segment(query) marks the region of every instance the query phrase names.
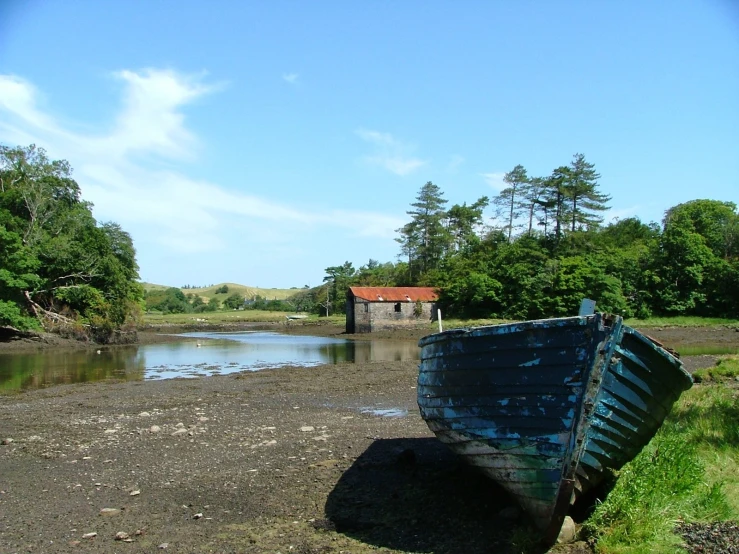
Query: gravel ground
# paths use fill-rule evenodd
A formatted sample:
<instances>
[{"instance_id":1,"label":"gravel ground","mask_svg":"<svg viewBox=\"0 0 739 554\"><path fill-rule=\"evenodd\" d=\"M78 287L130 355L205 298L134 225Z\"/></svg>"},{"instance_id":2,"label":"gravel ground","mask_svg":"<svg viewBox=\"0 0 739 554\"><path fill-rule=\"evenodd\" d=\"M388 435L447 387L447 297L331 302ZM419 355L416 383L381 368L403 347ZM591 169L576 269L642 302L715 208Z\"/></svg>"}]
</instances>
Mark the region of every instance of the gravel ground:
<instances>
[{"instance_id":1,"label":"gravel ground","mask_svg":"<svg viewBox=\"0 0 739 554\"><path fill-rule=\"evenodd\" d=\"M691 554L739 554L739 525L735 522L717 522L713 523L683 523L678 526L677 531L685 541L685 548Z\"/></svg>"},{"instance_id":2,"label":"gravel ground","mask_svg":"<svg viewBox=\"0 0 739 554\"><path fill-rule=\"evenodd\" d=\"M61 386L0 397L0 473L0 552L191 552L298 553L433 552L437 553L516 552L531 540L531 533L503 491L459 462L432 435L418 414L415 387L417 368L416 362L379 362L272 370L195 379L136 382L104 382ZM292 328L288 331L327 335L341 334L341 328ZM578 543L561 548L562 552L590 552L586 544ZM402 336L413 341L426 332L407 330ZM141 341L167 340L144 332ZM707 357L694 365L714 363Z\"/></svg>"}]
</instances>

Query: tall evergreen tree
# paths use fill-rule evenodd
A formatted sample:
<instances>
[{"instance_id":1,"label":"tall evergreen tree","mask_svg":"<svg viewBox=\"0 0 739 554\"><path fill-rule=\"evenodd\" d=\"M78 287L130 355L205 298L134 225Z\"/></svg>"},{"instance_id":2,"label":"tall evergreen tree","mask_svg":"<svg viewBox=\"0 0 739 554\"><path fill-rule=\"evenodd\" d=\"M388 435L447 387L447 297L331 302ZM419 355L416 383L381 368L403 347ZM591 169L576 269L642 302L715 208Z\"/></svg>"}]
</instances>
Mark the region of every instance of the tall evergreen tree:
<instances>
[{"instance_id":1,"label":"tall evergreen tree","mask_svg":"<svg viewBox=\"0 0 739 554\"><path fill-rule=\"evenodd\" d=\"M539 223L546 227L546 213L547 207L544 198L544 179L540 177L529 177L522 190L522 207L526 210L528 219L527 235L531 236L533 229L533 224L536 214L543 211L545 217L540 219Z\"/></svg>"},{"instance_id":2,"label":"tall evergreen tree","mask_svg":"<svg viewBox=\"0 0 739 554\"><path fill-rule=\"evenodd\" d=\"M494 202L507 223L503 228L507 231L508 241L511 243L514 226L514 222L521 214L520 210L523 206L523 189L529 181L526 170L523 166L519 164L513 168L513 170L505 174L503 180L508 186L502 190L494 200Z\"/></svg>"},{"instance_id":3,"label":"tall evergreen tree","mask_svg":"<svg viewBox=\"0 0 739 554\"><path fill-rule=\"evenodd\" d=\"M459 251L479 238L476 232L483 224L483 209L488 206L489 200L487 196L483 196L468 207L466 203L462 205L455 205L450 208L447 213L447 228L452 242L452 246L455 251Z\"/></svg>"},{"instance_id":4,"label":"tall evergreen tree","mask_svg":"<svg viewBox=\"0 0 739 554\"><path fill-rule=\"evenodd\" d=\"M443 224L446 213L443 207L447 202L438 186L429 181L420 190L415 202L410 205L415 209L407 212L413 219L398 231L402 236L398 239L408 257L410 267L417 263L419 271L423 273L436 268L442 258L449 243L447 231Z\"/></svg>"},{"instance_id":5,"label":"tall evergreen tree","mask_svg":"<svg viewBox=\"0 0 739 554\"><path fill-rule=\"evenodd\" d=\"M586 161L583 154L577 153L570 164L568 177L565 187L566 194L571 203L569 211L571 220L570 231L574 232L578 226L589 227L601 223L603 219L596 214L608 209L607 202L612 198L608 195L598 192L598 180L601 176L595 170L594 165Z\"/></svg>"},{"instance_id":6,"label":"tall evergreen tree","mask_svg":"<svg viewBox=\"0 0 739 554\"><path fill-rule=\"evenodd\" d=\"M565 224L568 219L568 199L567 186L570 181L571 175L570 167L565 166L560 166L553 171L552 175L547 178L543 181L544 189L544 196L543 205L548 209L545 213L545 219L550 215L554 218L554 235L557 242L560 240L565 228Z\"/></svg>"}]
</instances>

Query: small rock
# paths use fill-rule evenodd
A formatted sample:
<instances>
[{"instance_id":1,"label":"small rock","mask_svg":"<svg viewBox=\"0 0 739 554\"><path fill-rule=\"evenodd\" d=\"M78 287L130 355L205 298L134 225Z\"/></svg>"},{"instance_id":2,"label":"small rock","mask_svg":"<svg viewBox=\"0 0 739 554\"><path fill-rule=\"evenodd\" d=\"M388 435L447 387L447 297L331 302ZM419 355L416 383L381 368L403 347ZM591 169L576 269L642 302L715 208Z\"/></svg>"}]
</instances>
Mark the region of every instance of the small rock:
<instances>
[{"instance_id":1,"label":"small rock","mask_svg":"<svg viewBox=\"0 0 739 554\"><path fill-rule=\"evenodd\" d=\"M112 434L117 433L117 430L115 429L107 429L103 432L106 434Z\"/></svg>"},{"instance_id":2,"label":"small rock","mask_svg":"<svg viewBox=\"0 0 739 554\"><path fill-rule=\"evenodd\" d=\"M112 516L117 515L120 513L120 509L112 508L104 508L99 511L100 515L105 516Z\"/></svg>"},{"instance_id":3,"label":"small rock","mask_svg":"<svg viewBox=\"0 0 739 554\"><path fill-rule=\"evenodd\" d=\"M115 536L115 540L124 541L131 538L127 532L118 531Z\"/></svg>"},{"instance_id":4,"label":"small rock","mask_svg":"<svg viewBox=\"0 0 739 554\"><path fill-rule=\"evenodd\" d=\"M158 546L159 549L167 549L169 545L169 544L165 542L166 543L162 543L159 545Z\"/></svg>"},{"instance_id":5,"label":"small rock","mask_svg":"<svg viewBox=\"0 0 739 554\"><path fill-rule=\"evenodd\" d=\"M27 440L30 442L42 441L43 440L41 436L35 435L31 435L33 436L29 436Z\"/></svg>"},{"instance_id":6,"label":"small rock","mask_svg":"<svg viewBox=\"0 0 739 554\"><path fill-rule=\"evenodd\" d=\"M201 513L197 513L192 516L193 519L199 519L203 517L203 514Z\"/></svg>"},{"instance_id":7,"label":"small rock","mask_svg":"<svg viewBox=\"0 0 739 554\"><path fill-rule=\"evenodd\" d=\"M185 425L181 422L180 422L176 424L176 427L179 428L183 428L184 426Z\"/></svg>"},{"instance_id":8,"label":"small rock","mask_svg":"<svg viewBox=\"0 0 739 554\"><path fill-rule=\"evenodd\" d=\"M82 536L83 539L91 539L97 536L97 533L95 532L89 532L91 533L87 533Z\"/></svg>"},{"instance_id":9,"label":"small rock","mask_svg":"<svg viewBox=\"0 0 739 554\"><path fill-rule=\"evenodd\" d=\"M81 543L81 541L77 540L70 540L68 544L73 547L76 547L80 545Z\"/></svg>"},{"instance_id":10,"label":"small rock","mask_svg":"<svg viewBox=\"0 0 739 554\"><path fill-rule=\"evenodd\" d=\"M140 490L135 490L131 492L128 494L131 496L137 496L141 494Z\"/></svg>"},{"instance_id":11,"label":"small rock","mask_svg":"<svg viewBox=\"0 0 739 554\"><path fill-rule=\"evenodd\" d=\"M140 413L139 412L139 417L149 417L152 415L148 412L144 411Z\"/></svg>"},{"instance_id":12,"label":"small rock","mask_svg":"<svg viewBox=\"0 0 739 554\"><path fill-rule=\"evenodd\" d=\"M315 428L312 426L302 426L300 429L301 432L311 432L315 431Z\"/></svg>"},{"instance_id":13,"label":"small rock","mask_svg":"<svg viewBox=\"0 0 739 554\"><path fill-rule=\"evenodd\" d=\"M184 428L180 428L170 434L173 436L176 436L186 434L188 433L188 430Z\"/></svg>"},{"instance_id":14,"label":"small rock","mask_svg":"<svg viewBox=\"0 0 739 554\"><path fill-rule=\"evenodd\" d=\"M209 418L204 416L202 416L198 418L199 423L200 422L205 422L209 421Z\"/></svg>"},{"instance_id":15,"label":"small rock","mask_svg":"<svg viewBox=\"0 0 739 554\"><path fill-rule=\"evenodd\" d=\"M508 520L517 520L521 514L521 510L516 506L509 506L503 509L497 514L500 518Z\"/></svg>"},{"instance_id":16,"label":"small rock","mask_svg":"<svg viewBox=\"0 0 739 554\"><path fill-rule=\"evenodd\" d=\"M4 445L8 445L14 442L14 439L10 438L6 438L1 441L0 440L0 444Z\"/></svg>"},{"instance_id":17,"label":"small rock","mask_svg":"<svg viewBox=\"0 0 739 554\"><path fill-rule=\"evenodd\" d=\"M151 433L157 433L161 431L161 427L157 426L158 425L154 425L149 428Z\"/></svg>"},{"instance_id":18,"label":"small rock","mask_svg":"<svg viewBox=\"0 0 739 554\"><path fill-rule=\"evenodd\" d=\"M570 516L566 516L565 518L557 540L557 544L568 544L574 541L576 537L577 532L575 522Z\"/></svg>"}]
</instances>

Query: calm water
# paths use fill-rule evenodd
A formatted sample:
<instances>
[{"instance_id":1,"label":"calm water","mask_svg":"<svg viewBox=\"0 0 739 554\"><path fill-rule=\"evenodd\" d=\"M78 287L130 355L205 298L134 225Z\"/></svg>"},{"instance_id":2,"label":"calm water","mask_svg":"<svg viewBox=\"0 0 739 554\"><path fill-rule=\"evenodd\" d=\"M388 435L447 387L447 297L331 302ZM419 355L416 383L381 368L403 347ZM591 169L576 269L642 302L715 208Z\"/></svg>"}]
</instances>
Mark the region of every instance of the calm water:
<instances>
[{"instance_id":1,"label":"calm water","mask_svg":"<svg viewBox=\"0 0 739 554\"><path fill-rule=\"evenodd\" d=\"M75 351L51 351L28 354L0 355L0 390L15 390L37 388L56 384L94 381L109 378L136 380L203 376L264 369L290 365L307 367L345 362L388 361L417 360L420 351L413 341L370 340L358 341L320 337L285 335L267 332L209 333L186 333L194 340L138 346L102 348L99 355L95 350Z\"/></svg>"}]
</instances>

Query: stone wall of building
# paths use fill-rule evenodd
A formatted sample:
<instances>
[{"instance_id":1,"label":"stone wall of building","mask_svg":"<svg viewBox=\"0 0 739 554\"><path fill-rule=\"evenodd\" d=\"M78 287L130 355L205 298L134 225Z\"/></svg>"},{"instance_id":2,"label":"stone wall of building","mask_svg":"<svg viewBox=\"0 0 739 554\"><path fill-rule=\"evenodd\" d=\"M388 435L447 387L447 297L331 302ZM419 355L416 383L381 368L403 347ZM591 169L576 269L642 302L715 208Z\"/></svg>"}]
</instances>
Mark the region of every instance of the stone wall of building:
<instances>
[{"instance_id":1,"label":"stone wall of building","mask_svg":"<svg viewBox=\"0 0 739 554\"><path fill-rule=\"evenodd\" d=\"M416 302L369 302L357 300L348 306L347 321L347 331L351 332L352 323L354 333L363 333L400 327L406 327L436 319L436 308L435 303L428 302L420 303L420 314L416 313Z\"/></svg>"}]
</instances>

